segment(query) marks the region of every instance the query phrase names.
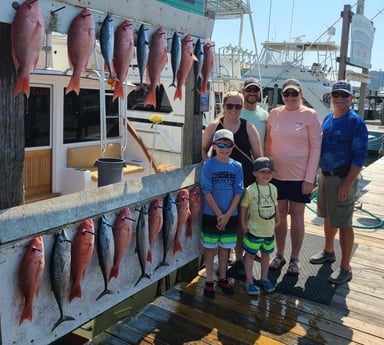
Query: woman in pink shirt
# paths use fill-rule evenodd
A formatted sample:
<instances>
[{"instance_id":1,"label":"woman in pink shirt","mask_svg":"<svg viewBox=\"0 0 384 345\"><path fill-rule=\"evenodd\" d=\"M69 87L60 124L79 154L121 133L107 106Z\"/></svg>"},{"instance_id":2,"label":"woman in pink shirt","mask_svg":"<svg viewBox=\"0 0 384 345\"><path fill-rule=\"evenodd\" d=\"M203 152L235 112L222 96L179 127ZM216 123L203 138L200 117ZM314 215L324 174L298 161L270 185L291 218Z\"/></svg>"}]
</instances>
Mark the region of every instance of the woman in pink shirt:
<instances>
[{"instance_id":1,"label":"woman in pink shirt","mask_svg":"<svg viewBox=\"0 0 384 345\"><path fill-rule=\"evenodd\" d=\"M272 182L278 189L278 202L281 221L275 232L277 253L270 263L270 269L280 269L286 262L284 256L288 225L288 214L290 215L291 221L290 227L291 231L291 245L292 249L287 274L299 274L300 270L299 263L299 256L304 236L304 216L305 204L310 202L310 197L314 186L318 168L321 146L321 125L316 112L302 104L302 92L300 83L294 79L289 79L284 82L282 89L282 97L284 105L270 111L267 123L267 130L265 146L266 155L272 158L275 163L275 170Z\"/></svg>"}]
</instances>

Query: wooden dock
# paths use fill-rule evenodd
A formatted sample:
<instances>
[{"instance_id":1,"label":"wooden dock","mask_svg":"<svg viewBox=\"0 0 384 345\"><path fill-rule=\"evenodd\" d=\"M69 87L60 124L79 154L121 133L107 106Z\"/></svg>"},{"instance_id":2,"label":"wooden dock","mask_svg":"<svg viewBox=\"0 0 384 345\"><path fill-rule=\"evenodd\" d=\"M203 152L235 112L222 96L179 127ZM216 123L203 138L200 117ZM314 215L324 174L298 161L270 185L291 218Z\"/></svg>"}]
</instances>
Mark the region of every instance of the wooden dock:
<instances>
[{"instance_id":1,"label":"wooden dock","mask_svg":"<svg viewBox=\"0 0 384 345\"><path fill-rule=\"evenodd\" d=\"M353 280L347 284L338 287L329 306L280 292L253 297L246 295L243 282L235 280L235 294L231 297L226 296L217 288L216 298L212 300L204 298L202 292L205 280L203 270L190 282L176 285L144 308L135 316L118 323L103 333L97 336L88 343L94 345L155 344L159 345L190 344L223 344L227 345L256 344L359 344L380 345L384 343L384 264L381 260L384 250L384 228L373 229L369 214L365 212L356 212L356 222L367 224L367 228L357 228L355 238L357 246L352 259ZM381 189L384 183L384 157L363 170L361 202L363 209L380 218L384 218L384 201ZM311 210L306 209L306 228L308 233L322 237L322 223Z\"/></svg>"}]
</instances>

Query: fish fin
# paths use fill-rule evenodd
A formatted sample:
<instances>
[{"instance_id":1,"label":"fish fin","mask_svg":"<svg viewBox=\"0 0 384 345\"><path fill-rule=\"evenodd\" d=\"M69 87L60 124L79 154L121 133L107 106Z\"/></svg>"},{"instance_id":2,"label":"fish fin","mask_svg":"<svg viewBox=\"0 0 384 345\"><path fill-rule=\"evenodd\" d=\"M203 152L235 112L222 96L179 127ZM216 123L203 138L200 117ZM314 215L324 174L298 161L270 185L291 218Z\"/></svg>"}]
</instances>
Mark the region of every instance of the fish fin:
<instances>
[{"instance_id":1,"label":"fish fin","mask_svg":"<svg viewBox=\"0 0 384 345\"><path fill-rule=\"evenodd\" d=\"M68 85L65 92L66 95L72 91L73 91L78 95L79 95L80 89L80 79L77 77L73 75L72 76Z\"/></svg>"},{"instance_id":2,"label":"fish fin","mask_svg":"<svg viewBox=\"0 0 384 345\"><path fill-rule=\"evenodd\" d=\"M176 254L178 251L182 251L182 247L180 242L179 240L175 242L173 249L173 254Z\"/></svg>"},{"instance_id":3,"label":"fish fin","mask_svg":"<svg viewBox=\"0 0 384 345\"><path fill-rule=\"evenodd\" d=\"M117 98L124 99L124 89L122 83L118 82L116 82L114 91L113 96L113 103Z\"/></svg>"},{"instance_id":4,"label":"fish fin","mask_svg":"<svg viewBox=\"0 0 384 345\"><path fill-rule=\"evenodd\" d=\"M147 261L152 263L152 255L151 250L148 250L147 257Z\"/></svg>"},{"instance_id":5,"label":"fish fin","mask_svg":"<svg viewBox=\"0 0 384 345\"><path fill-rule=\"evenodd\" d=\"M29 74L23 75L21 74L17 80L14 90L13 94L15 98L19 93L24 93L27 97L28 99L30 92L30 83Z\"/></svg>"},{"instance_id":6,"label":"fish fin","mask_svg":"<svg viewBox=\"0 0 384 345\"><path fill-rule=\"evenodd\" d=\"M135 284L134 286L138 286L136 285L144 278L151 279L150 275L144 272L139 278Z\"/></svg>"},{"instance_id":7,"label":"fish fin","mask_svg":"<svg viewBox=\"0 0 384 345\"><path fill-rule=\"evenodd\" d=\"M109 277L109 282L113 277L116 278L118 277L119 270L119 266L115 265L114 265L111 270Z\"/></svg>"},{"instance_id":8,"label":"fish fin","mask_svg":"<svg viewBox=\"0 0 384 345\"><path fill-rule=\"evenodd\" d=\"M149 105L154 105L152 106L156 107L156 97L155 93L156 87L154 88L151 87L151 88L145 100L144 105L144 106Z\"/></svg>"},{"instance_id":9,"label":"fish fin","mask_svg":"<svg viewBox=\"0 0 384 345\"><path fill-rule=\"evenodd\" d=\"M81 298L82 295L81 286L80 284L74 284L71 289L69 296L69 302L70 302L75 298Z\"/></svg>"},{"instance_id":10,"label":"fish fin","mask_svg":"<svg viewBox=\"0 0 384 345\"><path fill-rule=\"evenodd\" d=\"M192 58L194 61L198 61L198 59L195 54L192 54Z\"/></svg>"},{"instance_id":11,"label":"fish fin","mask_svg":"<svg viewBox=\"0 0 384 345\"><path fill-rule=\"evenodd\" d=\"M70 321L75 320L74 318L70 316L65 316L65 315L59 318L59 319L54 325L51 331L51 332L55 331L53 330L58 327L62 322L66 321Z\"/></svg>"},{"instance_id":12,"label":"fish fin","mask_svg":"<svg viewBox=\"0 0 384 345\"><path fill-rule=\"evenodd\" d=\"M207 89L207 85L204 83L203 82L202 86L201 86L199 91L201 92L199 93L205 93Z\"/></svg>"},{"instance_id":13,"label":"fish fin","mask_svg":"<svg viewBox=\"0 0 384 345\"><path fill-rule=\"evenodd\" d=\"M178 99L182 100L182 93L180 88L177 88L174 95L174 100Z\"/></svg>"},{"instance_id":14,"label":"fish fin","mask_svg":"<svg viewBox=\"0 0 384 345\"><path fill-rule=\"evenodd\" d=\"M96 299L96 301L98 300L105 295L109 294L113 294L114 293L110 290L106 288Z\"/></svg>"},{"instance_id":15,"label":"fish fin","mask_svg":"<svg viewBox=\"0 0 384 345\"><path fill-rule=\"evenodd\" d=\"M155 271L161 267L164 266L169 266L169 263L164 260L160 262L155 269Z\"/></svg>"},{"instance_id":16,"label":"fish fin","mask_svg":"<svg viewBox=\"0 0 384 345\"><path fill-rule=\"evenodd\" d=\"M175 82L173 82L168 86L171 87L175 87L176 89L176 85Z\"/></svg>"},{"instance_id":17,"label":"fish fin","mask_svg":"<svg viewBox=\"0 0 384 345\"><path fill-rule=\"evenodd\" d=\"M22 322L27 319L27 320L32 321L32 305L31 303L27 303L24 308L20 317L19 325L21 325Z\"/></svg>"}]
</instances>

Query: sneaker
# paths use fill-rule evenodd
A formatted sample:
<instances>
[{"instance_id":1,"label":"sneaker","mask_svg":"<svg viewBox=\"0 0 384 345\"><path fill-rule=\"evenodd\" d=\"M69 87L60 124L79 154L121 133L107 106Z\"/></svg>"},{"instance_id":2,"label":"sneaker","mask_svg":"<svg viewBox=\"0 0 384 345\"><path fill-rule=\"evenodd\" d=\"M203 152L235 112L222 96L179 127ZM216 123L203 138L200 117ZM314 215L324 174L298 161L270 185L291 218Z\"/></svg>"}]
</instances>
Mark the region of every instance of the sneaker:
<instances>
[{"instance_id":1,"label":"sneaker","mask_svg":"<svg viewBox=\"0 0 384 345\"><path fill-rule=\"evenodd\" d=\"M262 286L263 286L263 288L267 293L271 293L275 291L275 287L273 283L268 279L263 279L260 281Z\"/></svg>"},{"instance_id":2,"label":"sneaker","mask_svg":"<svg viewBox=\"0 0 384 345\"><path fill-rule=\"evenodd\" d=\"M329 282L336 285L340 285L345 283L351 280L352 278L352 271L350 270L345 270L345 269L341 267L331 275L328 279Z\"/></svg>"},{"instance_id":3,"label":"sneaker","mask_svg":"<svg viewBox=\"0 0 384 345\"><path fill-rule=\"evenodd\" d=\"M257 296L261 295L260 294L260 290L256 285L252 283L249 283L245 285L246 291L248 295Z\"/></svg>"},{"instance_id":4,"label":"sneaker","mask_svg":"<svg viewBox=\"0 0 384 345\"><path fill-rule=\"evenodd\" d=\"M336 261L335 253L333 252L327 252L324 250L322 250L322 251L318 253L310 258L310 263L313 264L318 264L331 263L335 261Z\"/></svg>"},{"instance_id":5,"label":"sneaker","mask_svg":"<svg viewBox=\"0 0 384 345\"><path fill-rule=\"evenodd\" d=\"M205 283L204 292L204 297L210 298L214 298L215 296L215 292L214 283L212 282L207 282Z\"/></svg>"},{"instance_id":6,"label":"sneaker","mask_svg":"<svg viewBox=\"0 0 384 345\"><path fill-rule=\"evenodd\" d=\"M220 279L218 284L219 286L222 290L225 295L230 295L234 294L234 290L232 285L230 284L229 283L227 278L223 278L225 279Z\"/></svg>"}]
</instances>

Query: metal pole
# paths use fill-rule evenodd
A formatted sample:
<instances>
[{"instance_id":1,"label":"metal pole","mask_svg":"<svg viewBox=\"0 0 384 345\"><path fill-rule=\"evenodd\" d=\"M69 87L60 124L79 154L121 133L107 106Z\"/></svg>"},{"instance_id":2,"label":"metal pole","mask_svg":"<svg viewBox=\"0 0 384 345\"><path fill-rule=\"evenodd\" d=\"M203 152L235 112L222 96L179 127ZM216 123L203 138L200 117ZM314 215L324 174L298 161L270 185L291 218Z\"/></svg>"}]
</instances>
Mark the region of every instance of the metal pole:
<instances>
[{"instance_id":1,"label":"metal pole","mask_svg":"<svg viewBox=\"0 0 384 345\"><path fill-rule=\"evenodd\" d=\"M364 109L366 92L367 88L367 85L363 80L360 85L360 94L358 106L358 112L363 118L364 116ZM364 0L358 0L357 5L356 13L359 14L364 15ZM364 74L368 74L369 72L368 68L362 68L362 73Z\"/></svg>"}]
</instances>

